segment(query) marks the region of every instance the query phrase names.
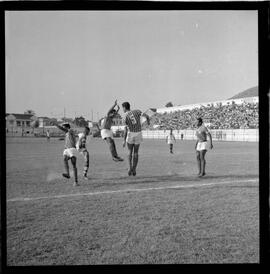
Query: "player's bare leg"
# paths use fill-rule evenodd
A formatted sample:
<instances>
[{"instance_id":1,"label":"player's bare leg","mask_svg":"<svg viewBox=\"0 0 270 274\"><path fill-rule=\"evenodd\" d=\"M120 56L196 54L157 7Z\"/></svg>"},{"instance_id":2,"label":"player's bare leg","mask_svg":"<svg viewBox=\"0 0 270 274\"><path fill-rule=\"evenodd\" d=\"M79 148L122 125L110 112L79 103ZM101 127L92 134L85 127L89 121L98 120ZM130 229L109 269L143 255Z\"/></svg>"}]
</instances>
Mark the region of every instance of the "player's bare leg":
<instances>
[{"instance_id":1,"label":"player's bare leg","mask_svg":"<svg viewBox=\"0 0 270 274\"><path fill-rule=\"evenodd\" d=\"M204 176L205 174L205 168L206 162L205 158L206 150L201 150L203 151L200 151L201 166L201 173L200 177Z\"/></svg>"},{"instance_id":2,"label":"player's bare leg","mask_svg":"<svg viewBox=\"0 0 270 274\"><path fill-rule=\"evenodd\" d=\"M87 174L89 167L89 153L86 149L86 151L83 151L84 161L84 173L83 175L84 179L88 179Z\"/></svg>"},{"instance_id":3,"label":"player's bare leg","mask_svg":"<svg viewBox=\"0 0 270 274\"><path fill-rule=\"evenodd\" d=\"M78 186L79 185L78 182L77 170L76 163L76 157L74 156L72 157L71 158L71 162L73 167L74 177L75 182L74 180L74 186Z\"/></svg>"},{"instance_id":4,"label":"player's bare leg","mask_svg":"<svg viewBox=\"0 0 270 274\"><path fill-rule=\"evenodd\" d=\"M139 155L138 153L140 145L138 144L136 145L135 143L134 147L133 162L133 168L132 166L133 173L132 171L133 176L136 176L136 168L138 163Z\"/></svg>"},{"instance_id":5,"label":"player's bare leg","mask_svg":"<svg viewBox=\"0 0 270 274\"><path fill-rule=\"evenodd\" d=\"M109 137L108 137L105 139L107 143L109 146L110 151L112 156L112 159L115 161L123 161L123 159L118 156L116 149L115 143L113 139Z\"/></svg>"},{"instance_id":6,"label":"player's bare leg","mask_svg":"<svg viewBox=\"0 0 270 274\"><path fill-rule=\"evenodd\" d=\"M173 144L168 145L170 146L170 153L173 153Z\"/></svg>"},{"instance_id":7,"label":"player's bare leg","mask_svg":"<svg viewBox=\"0 0 270 274\"><path fill-rule=\"evenodd\" d=\"M132 165L133 156L134 144L131 144L127 143L128 148L129 152L128 157L129 169L128 174L130 177L133 173L133 163Z\"/></svg>"},{"instance_id":8,"label":"player's bare leg","mask_svg":"<svg viewBox=\"0 0 270 274\"><path fill-rule=\"evenodd\" d=\"M199 173L198 171L198 176L202 175L201 174L201 160L200 151L196 151L196 156L198 169Z\"/></svg>"},{"instance_id":9,"label":"player's bare leg","mask_svg":"<svg viewBox=\"0 0 270 274\"><path fill-rule=\"evenodd\" d=\"M64 175L62 176L69 179L70 177L69 169L69 165L68 163L69 157L65 155L64 156L63 160L64 162L65 173L61 174Z\"/></svg>"}]
</instances>

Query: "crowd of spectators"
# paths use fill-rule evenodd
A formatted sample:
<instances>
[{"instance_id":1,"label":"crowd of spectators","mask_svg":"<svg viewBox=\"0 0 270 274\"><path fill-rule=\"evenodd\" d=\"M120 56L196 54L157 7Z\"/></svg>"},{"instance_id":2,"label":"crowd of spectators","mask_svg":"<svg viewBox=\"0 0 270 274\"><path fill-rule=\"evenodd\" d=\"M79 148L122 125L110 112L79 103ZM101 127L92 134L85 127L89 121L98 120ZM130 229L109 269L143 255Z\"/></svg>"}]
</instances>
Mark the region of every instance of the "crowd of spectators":
<instances>
[{"instance_id":1,"label":"crowd of spectators","mask_svg":"<svg viewBox=\"0 0 270 274\"><path fill-rule=\"evenodd\" d=\"M258 103L244 103L239 105L234 103L225 105L220 104L216 105L210 104L206 106L202 106L199 108L188 110L177 111L172 113L162 113L164 114L157 113L151 118L150 125L151 128L157 128L157 124L159 129L194 129L196 126L197 118L200 116L207 125L209 129L229 129L258 128Z\"/></svg>"}]
</instances>

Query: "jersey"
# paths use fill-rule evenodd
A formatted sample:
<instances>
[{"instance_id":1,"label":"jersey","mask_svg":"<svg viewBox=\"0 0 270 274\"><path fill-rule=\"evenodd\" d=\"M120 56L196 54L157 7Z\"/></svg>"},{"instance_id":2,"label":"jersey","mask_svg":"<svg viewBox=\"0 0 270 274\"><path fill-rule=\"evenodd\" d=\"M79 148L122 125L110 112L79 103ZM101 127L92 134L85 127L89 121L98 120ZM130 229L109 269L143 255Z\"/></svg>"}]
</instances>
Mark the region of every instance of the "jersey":
<instances>
[{"instance_id":1,"label":"jersey","mask_svg":"<svg viewBox=\"0 0 270 274\"><path fill-rule=\"evenodd\" d=\"M141 124L140 119L142 112L139 110L131 110L133 111L129 111L125 113L124 112L123 121L123 125L126 125L128 128L129 132L140 132L141 130Z\"/></svg>"},{"instance_id":2,"label":"jersey","mask_svg":"<svg viewBox=\"0 0 270 274\"><path fill-rule=\"evenodd\" d=\"M101 129L106 129L110 130L113 123L113 117L105 116L101 121Z\"/></svg>"},{"instance_id":3,"label":"jersey","mask_svg":"<svg viewBox=\"0 0 270 274\"><path fill-rule=\"evenodd\" d=\"M82 133L79 133L78 136L79 138L77 143L76 146L77 149L86 149L86 142L87 138L86 134Z\"/></svg>"},{"instance_id":4,"label":"jersey","mask_svg":"<svg viewBox=\"0 0 270 274\"><path fill-rule=\"evenodd\" d=\"M207 128L203 125L201 125L196 131L197 140L200 142L206 142L207 140L207 135L209 132Z\"/></svg>"},{"instance_id":5,"label":"jersey","mask_svg":"<svg viewBox=\"0 0 270 274\"><path fill-rule=\"evenodd\" d=\"M75 132L71 129L70 129L66 132L65 137L65 147L66 149L71 148L76 148L76 139Z\"/></svg>"}]
</instances>

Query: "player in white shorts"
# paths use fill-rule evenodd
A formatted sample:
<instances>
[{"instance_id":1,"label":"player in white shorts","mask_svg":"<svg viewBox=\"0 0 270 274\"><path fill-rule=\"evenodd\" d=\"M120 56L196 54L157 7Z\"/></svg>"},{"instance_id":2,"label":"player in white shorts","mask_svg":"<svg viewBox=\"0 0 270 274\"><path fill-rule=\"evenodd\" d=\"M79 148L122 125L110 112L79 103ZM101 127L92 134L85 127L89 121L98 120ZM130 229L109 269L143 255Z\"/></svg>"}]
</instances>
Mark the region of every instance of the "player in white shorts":
<instances>
[{"instance_id":1,"label":"player in white shorts","mask_svg":"<svg viewBox=\"0 0 270 274\"><path fill-rule=\"evenodd\" d=\"M120 157L118 155L113 137L113 133L112 132L111 127L113 123L113 118L117 115L119 110L119 106L117 104L117 99L114 104L109 110L107 114L104 118L101 119L101 135L102 139L106 141L109 147L113 161L122 161L124 160ZM117 105L118 109L116 110L114 109Z\"/></svg>"},{"instance_id":2,"label":"player in white shorts","mask_svg":"<svg viewBox=\"0 0 270 274\"><path fill-rule=\"evenodd\" d=\"M79 133L78 136L79 137L77 142L76 147L78 151L78 152L82 154L84 158L84 170L83 175L84 179L88 179L87 174L89 167L89 153L86 147L86 142L88 134L89 136L90 131L89 127L86 126L83 132Z\"/></svg>"},{"instance_id":3,"label":"player in white shorts","mask_svg":"<svg viewBox=\"0 0 270 274\"><path fill-rule=\"evenodd\" d=\"M62 126L59 125L53 121L50 123L56 126L61 130L65 132L65 148L63 154L64 165L66 173L63 173L62 176L69 179L70 177L68 161L70 158L73 168L74 175L75 183L74 181L74 186L78 186L78 180L76 162L77 149L76 148L76 139L75 132L71 129L69 124L67 123L62 124Z\"/></svg>"},{"instance_id":4,"label":"player in white shorts","mask_svg":"<svg viewBox=\"0 0 270 274\"><path fill-rule=\"evenodd\" d=\"M173 153L173 141L176 142L175 135L174 137L173 131L174 130L170 129L170 134L166 137L166 141L168 145L169 144L170 153Z\"/></svg>"},{"instance_id":5,"label":"player in white shorts","mask_svg":"<svg viewBox=\"0 0 270 274\"><path fill-rule=\"evenodd\" d=\"M149 124L149 116L145 114L144 114L139 110L130 110L130 105L128 102L124 102L122 105L124 113L123 120L123 125L125 126L124 137L123 148L127 144L129 151L128 160L129 164L129 168L128 175L131 176L131 175L136 176L136 169L138 162L139 155L138 153L140 145L142 141L141 123L140 118L142 115L146 117L148 126Z\"/></svg>"},{"instance_id":6,"label":"player in white shorts","mask_svg":"<svg viewBox=\"0 0 270 274\"><path fill-rule=\"evenodd\" d=\"M198 118L197 121L197 127L196 133L197 139L195 147L196 153L197 162L199 173L198 172L198 177L201 177L205 175L205 168L206 162L205 157L207 150L207 135L209 136L210 142L210 149L212 149L213 148L212 139L211 133L209 131L203 124L202 118Z\"/></svg>"}]
</instances>

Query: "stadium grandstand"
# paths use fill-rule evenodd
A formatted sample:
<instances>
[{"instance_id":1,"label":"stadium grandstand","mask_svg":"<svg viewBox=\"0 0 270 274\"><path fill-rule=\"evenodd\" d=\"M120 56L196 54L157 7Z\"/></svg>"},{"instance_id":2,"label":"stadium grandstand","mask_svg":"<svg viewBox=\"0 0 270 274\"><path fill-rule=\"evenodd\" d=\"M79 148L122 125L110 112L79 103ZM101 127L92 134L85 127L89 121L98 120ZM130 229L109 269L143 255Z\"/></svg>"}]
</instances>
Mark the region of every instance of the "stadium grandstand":
<instances>
[{"instance_id":1,"label":"stadium grandstand","mask_svg":"<svg viewBox=\"0 0 270 274\"><path fill-rule=\"evenodd\" d=\"M258 87L253 87L238 94L227 100L194 104L188 105L170 107L157 109L156 114L151 118L150 129L175 129L179 130L190 129L194 129L195 127L197 117L202 117L206 125L211 129L258 129L259 124L258 113Z\"/></svg>"}]
</instances>

